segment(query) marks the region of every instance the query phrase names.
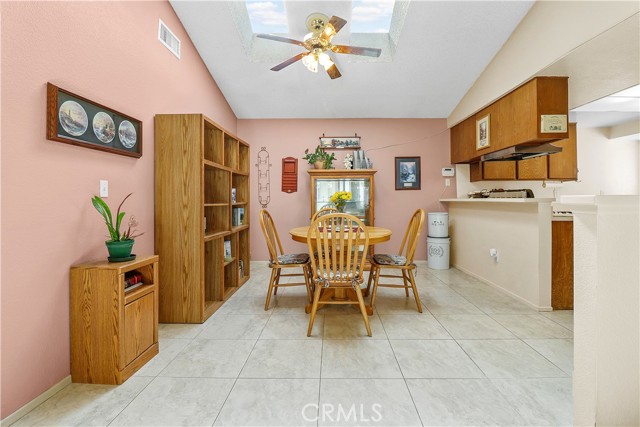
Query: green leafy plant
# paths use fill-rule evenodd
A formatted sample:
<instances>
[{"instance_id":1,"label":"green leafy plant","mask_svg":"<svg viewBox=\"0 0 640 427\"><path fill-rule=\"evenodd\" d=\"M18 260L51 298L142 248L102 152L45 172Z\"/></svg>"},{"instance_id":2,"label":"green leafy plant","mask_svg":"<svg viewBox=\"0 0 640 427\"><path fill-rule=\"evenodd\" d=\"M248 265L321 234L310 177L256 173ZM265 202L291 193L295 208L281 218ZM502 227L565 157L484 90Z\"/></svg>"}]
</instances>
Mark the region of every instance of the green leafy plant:
<instances>
[{"instance_id":1,"label":"green leafy plant","mask_svg":"<svg viewBox=\"0 0 640 427\"><path fill-rule=\"evenodd\" d=\"M110 209L106 202L99 196L94 196L92 199L92 203L95 208L103 217L108 230L111 241L116 241L131 240L139 236L145 233L134 234L136 233L135 227L137 227L138 223L134 216L131 216L129 221L127 230L120 234L120 228L126 213L120 211L124 203L133 193L129 193L120 204L117 211L115 224L114 225L112 214Z\"/></svg>"},{"instance_id":2,"label":"green leafy plant","mask_svg":"<svg viewBox=\"0 0 640 427\"><path fill-rule=\"evenodd\" d=\"M324 151L320 145L318 145L314 152L309 152L309 148L305 150L305 156L302 158L308 161L309 164L313 164L319 161L323 161L325 169L330 169L335 158L335 154L333 153L330 154Z\"/></svg>"}]
</instances>

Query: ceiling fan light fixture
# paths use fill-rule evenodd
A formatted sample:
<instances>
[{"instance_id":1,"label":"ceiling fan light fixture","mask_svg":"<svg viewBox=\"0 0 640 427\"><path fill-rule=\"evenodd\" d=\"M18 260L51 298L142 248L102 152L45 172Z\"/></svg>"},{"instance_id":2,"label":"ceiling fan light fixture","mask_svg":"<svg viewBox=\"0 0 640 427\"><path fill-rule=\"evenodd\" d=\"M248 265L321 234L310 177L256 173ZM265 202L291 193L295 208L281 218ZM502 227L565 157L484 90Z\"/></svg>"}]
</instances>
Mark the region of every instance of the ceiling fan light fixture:
<instances>
[{"instance_id":1,"label":"ceiling fan light fixture","mask_svg":"<svg viewBox=\"0 0 640 427\"><path fill-rule=\"evenodd\" d=\"M318 61L325 69L325 70L329 68L334 64L330 56L323 52L318 55Z\"/></svg>"},{"instance_id":2,"label":"ceiling fan light fixture","mask_svg":"<svg viewBox=\"0 0 640 427\"><path fill-rule=\"evenodd\" d=\"M310 54L306 56L302 59L303 63L308 70L312 72L317 73L318 69L318 62L316 59L314 54Z\"/></svg>"}]
</instances>

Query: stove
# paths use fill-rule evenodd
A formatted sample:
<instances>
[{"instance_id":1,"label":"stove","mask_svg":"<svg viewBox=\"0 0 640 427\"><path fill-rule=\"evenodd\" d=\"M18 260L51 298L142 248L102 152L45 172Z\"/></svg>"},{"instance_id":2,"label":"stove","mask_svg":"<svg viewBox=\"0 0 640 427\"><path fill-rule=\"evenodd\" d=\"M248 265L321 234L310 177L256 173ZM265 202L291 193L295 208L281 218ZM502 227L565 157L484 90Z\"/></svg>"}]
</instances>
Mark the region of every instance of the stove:
<instances>
[{"instance_id":1,"label":"stove","mask_svg":"<svg viewBox=\"0 0 640 427\"><path fill-rule=\"evenodd\" d=\"M529 189L510 189L506 190L502 189L496 189L489 191L488 198L534 198L533 190Z\"/></svg>"}]
</instances>

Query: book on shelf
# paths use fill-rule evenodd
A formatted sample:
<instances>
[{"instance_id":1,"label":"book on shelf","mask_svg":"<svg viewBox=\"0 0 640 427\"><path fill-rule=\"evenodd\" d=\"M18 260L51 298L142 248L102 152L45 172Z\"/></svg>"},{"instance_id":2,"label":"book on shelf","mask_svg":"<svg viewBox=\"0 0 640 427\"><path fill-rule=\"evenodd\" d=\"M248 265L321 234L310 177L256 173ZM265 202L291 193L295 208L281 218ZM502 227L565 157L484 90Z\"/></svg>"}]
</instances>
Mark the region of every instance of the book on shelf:
<instances>
[{"instance_id":1,"label":"book on shelf","mask_svg":"<svg viewBox=\"0 0 640 427\"><path fill-rule=\"evenodd\" d=\"M232 257L231 246L231 241L229 240L224 240L224 255L225 261L230 261Z\"/></svg>"},{"instance_id":2,"label":"book on shelf","mask_svg":"<svg viewBox=\"0 0 640 427\"><path fill-rule=\"evenodd\" d=\"M232 188L231 191L231 203L234 204L236 203L236 197L237 191L236 193L236 188Z\"/></svg>"},{"instance_id":3,"label":"book on shelf","mask_svg":"<svg viewBox=\"0 0 640 427\"><path fill-rule=\"evenodd\" d=\"M234 207L232 211L232 226L240 226L244 224L244 207Z\"/></svg>"},{"instance_id":4,"label":"book on shelf","mask_svg":"<svg viewBox=\"0 0 640 427\"><path fill-rule=\"evenodd\" d=\"M143 282L142 275L140 272L134 270L134 271L129 272L125 273L124 286L126 290L130 290L134 288L144 284Z\"/></svg>"},{"instance_id":5,"label":"book on shelf","mask_svg":"<svg viewBox=\"0 0 640 427\"><path fill-rule=\"evenodd\" d=\"M244 276L244 264L243 260L239 260L238 264L239 266L239 278L243 278Z\"/></svg>"}]
</instances>

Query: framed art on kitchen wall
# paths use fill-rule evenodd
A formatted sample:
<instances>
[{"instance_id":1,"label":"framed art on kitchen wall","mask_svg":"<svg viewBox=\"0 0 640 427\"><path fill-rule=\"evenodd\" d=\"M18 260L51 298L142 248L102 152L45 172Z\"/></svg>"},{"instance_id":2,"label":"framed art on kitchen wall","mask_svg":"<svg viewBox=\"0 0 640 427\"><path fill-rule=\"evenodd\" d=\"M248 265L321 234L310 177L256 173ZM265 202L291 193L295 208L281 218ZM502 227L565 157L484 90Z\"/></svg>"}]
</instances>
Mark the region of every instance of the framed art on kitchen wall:
<instances>
[{"instance_id":1,"label":"framed art on kitchen wall","mask_svg":"<svg viewBox=\"0 0 640 427\"><path fill-rule=\"evenodd\" d=\"M142 157L142 122L134 118L48 83L47 88L47 139L60 142L137 158Z\"/></svg>"}]
</instances>

